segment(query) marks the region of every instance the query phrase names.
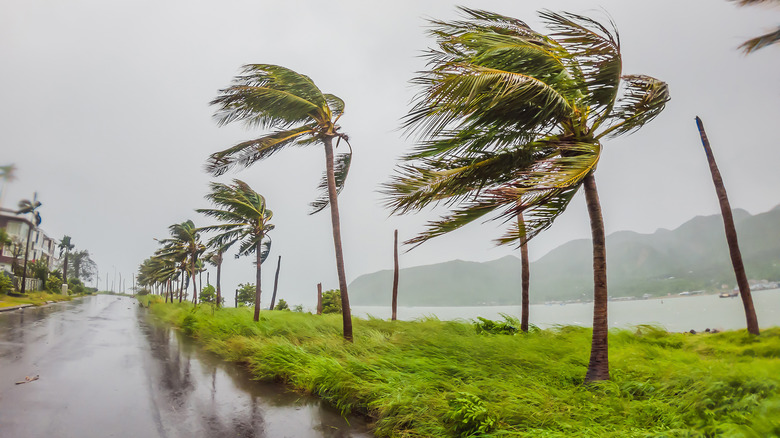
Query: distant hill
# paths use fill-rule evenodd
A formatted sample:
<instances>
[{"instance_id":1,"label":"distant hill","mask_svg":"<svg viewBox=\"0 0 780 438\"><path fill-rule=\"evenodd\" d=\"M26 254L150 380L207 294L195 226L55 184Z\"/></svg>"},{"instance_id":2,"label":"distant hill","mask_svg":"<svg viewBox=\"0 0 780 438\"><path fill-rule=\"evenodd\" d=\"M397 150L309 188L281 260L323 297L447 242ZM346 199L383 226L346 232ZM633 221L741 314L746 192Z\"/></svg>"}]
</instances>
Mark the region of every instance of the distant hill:
<instances>
[{"instance_id":1,"label":"distant hill","mask_svg":"<svg viewBox=\"0 0 780 438\"><path fill-rule=\"evenodd\" d=\"M616 232L607 237L609 294L613 297L650 295L664 295L689 290L719 290L724 283L730 289L735 283L720 215L695 217L674 230L660 229L651 235L627 231ZM414 306L516 305L520 299L520 260L512 255L500 259L482 263L457 260L443 263L401 269L399 283L399 306ZM571 241L555 249L531 265L531 302L536 303L582 299L589 300L592 295L592 247L589 239ZM780 205L769 211L753 216L744 210L734 209L733 213L748 279L780 280ZM350 301L355 305L389 305L392 282L392 269L359 276L349 285Z\"/></svg>"}]
</instances>

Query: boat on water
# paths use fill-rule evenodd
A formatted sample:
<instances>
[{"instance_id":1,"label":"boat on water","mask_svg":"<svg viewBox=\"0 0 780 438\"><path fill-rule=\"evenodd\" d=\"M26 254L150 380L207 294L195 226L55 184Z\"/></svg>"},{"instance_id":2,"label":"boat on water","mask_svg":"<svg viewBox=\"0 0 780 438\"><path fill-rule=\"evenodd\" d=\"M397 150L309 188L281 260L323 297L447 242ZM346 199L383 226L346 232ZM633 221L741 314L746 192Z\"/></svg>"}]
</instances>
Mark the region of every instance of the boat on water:
<instances>
[{"instance_id":1,"label":"boat on water","mask_svg":"<svg viewBox=\"0 0 780 438\"><path fill-rule=\"evenodd\" d=\"M740 293L737 291L732 290L731 292L724 292L720 294L719 293L719 298L726 298L735 297Z\"/></svg>"}]
</instances>

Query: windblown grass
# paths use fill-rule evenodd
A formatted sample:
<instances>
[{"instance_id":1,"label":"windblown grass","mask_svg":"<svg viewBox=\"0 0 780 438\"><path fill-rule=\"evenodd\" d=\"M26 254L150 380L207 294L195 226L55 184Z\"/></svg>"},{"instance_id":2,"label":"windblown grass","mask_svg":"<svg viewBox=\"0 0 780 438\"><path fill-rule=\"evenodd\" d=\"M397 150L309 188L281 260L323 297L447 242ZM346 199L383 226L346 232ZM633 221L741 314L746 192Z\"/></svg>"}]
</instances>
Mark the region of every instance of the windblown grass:
<instances>
[{"instance_id":1,"label":"windblown grass","mask_svg":"<svg viewBox=\"0 0 780 438\"><path fill-rule=\"evenodd\" d=\"M193 309L191 305L153 303L150 311L201 341L206 347L229 360L245 363L256 378L284 381L298 389L319 395L345 412L360 412L374 419L376 436L411 437L481 436L566 437L780 437L780 328L765 330L759 338L742 331L697 335L668 333L652 326L641 326L633 330L614 330L610 334L611 381L583 387L590 346L590 329L567 326L515 335L478 334L473 324L427 318L412 322L354 319L355 343L346 343L341 339L341 315L314 315L284 311L262 312L260 323L253 323L250 309Z\"/></svg>"},{"instance_id":2,"label":"windblown grass","mask_svg":"<svg viewBox=\"0 0 780 438\"><path fill-rule=\"evenodd\" d=\"M0 294L0 307L11 307L26 304L41 305L51 301L70 301L75 296L68 296L60 294L53 294L43 291L33 291L27 293L22 296L13 296L2 294Z\"/></svg>"}]
</instances>

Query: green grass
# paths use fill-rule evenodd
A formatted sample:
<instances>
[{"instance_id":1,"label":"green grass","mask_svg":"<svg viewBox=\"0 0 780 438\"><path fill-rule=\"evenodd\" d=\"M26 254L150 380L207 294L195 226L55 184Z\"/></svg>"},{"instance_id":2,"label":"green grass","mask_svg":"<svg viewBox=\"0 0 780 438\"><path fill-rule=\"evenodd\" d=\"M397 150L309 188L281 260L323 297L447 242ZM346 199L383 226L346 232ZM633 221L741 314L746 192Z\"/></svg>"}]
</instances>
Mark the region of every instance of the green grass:
<instances>
[{"instance_id":1,"label":"green grass","mask_svg":"<svg viewBox=\"0 0 780 438\"><path fill-rule=\"evenodd\" d=\"M67 296L60 294L53 294L43 291L35 291L24 294L24 296L13 296L2 294L0 294L0 308L17 306L25 304L42 305L49 301L68 301L73 299L76 295Z\"/></svg>"},{"instance_id":2,"label":"green grass","mask_svg":"<svg viewBox=\"0 0 780 438\"><path fill-rule=\"evenodd\" d=\"M256 378L286 382L299 390L319 395L346 413L357 412L373 418L376 436L411 437L479 436L490 437L761 437L780 436L780 328L765 330L759 338L742 331L697 335L668 333L655 327L641 326L632 331L616 330L610 333L611 381L583 387L590 346L590 329L567 326L515 335L478 334L472 323L440 321L431 317L412 322L354 319L355 343L345 343L341 337L341 316L263 311L259 323L253 323L250 308L224 309L212 313L211 308L153 302L151 312L201 341L206 347L229 360L244 363Z\"/></svg>"}]
</instances>

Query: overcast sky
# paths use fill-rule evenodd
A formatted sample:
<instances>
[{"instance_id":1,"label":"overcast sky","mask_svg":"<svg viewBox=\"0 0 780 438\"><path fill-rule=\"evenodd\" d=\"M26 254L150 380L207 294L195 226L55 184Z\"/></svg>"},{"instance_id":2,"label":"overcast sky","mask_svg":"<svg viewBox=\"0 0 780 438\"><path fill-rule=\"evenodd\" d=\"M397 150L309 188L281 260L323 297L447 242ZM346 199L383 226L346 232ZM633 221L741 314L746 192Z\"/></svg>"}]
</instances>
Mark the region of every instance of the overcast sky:
<instances>
[{"instance_id":1,"label":"overcast sky","mask_svg":"<svg viewBox=\"0 0 780 438\"><path fill-rule=\"evenodd\" d=\"M208 155L260 134L238 126L216 127L208 104L245 63L277 63L310 76L324 92L336 94L346 102L346 115L339 121L355 149L352 169L340 201L347 279L391 267L393 228L405 239L420 231L433 213L391 218L381 204L378 186L387 181L398 158L413 145L397 129L416 90L408 82L425 65L419 54L435 42L426 35L427 19L456 19L458 3L520 18L540 31L537 9L582 13L603 20L607 12L615 20L621 35L624 73L647 74L669 82L672 100L657 119L632 136L608 141L596 175L607 231L632 230L648 234L659 228L674 228L695 216L718 213L718 205L694 121L696 114L703 118L733 206L758 214L780 204L780 151L777 132L780 119L780 45L744 57L736 48L745 40L777 25L780 8L738 6L725 0L573 1L308 1L2 0L0 10L0 165L16 163L19 178L5 187L4 206L9 208L38 191L44 230L56 239L69 234L78 249L89 249L100 270L102 288L105 273L121 272L127 279L157 247L154 238L165 238L169 225L192 218L199 227L210 223L193 210L209 206L203 197L212 178L201 170ZM264 265L264 303L268 303L277 255L283 255L279 295L292 304L313 305L318 281L327 289L338 288L329 213L307 214L325 163L322 147L287 150L248 169L223 175L219 181L241 178L264 196L275 215L271 258ZM402 268L456 259L485 261L516 253L512 247L494 247L492 240L501 234L497 223L473 224L402 255ZM570 239L590 237L584 198L581 192L554 226L529 243L532 260ZM229 297L238 283L255 281L252 260L229 260L223 268L223 286Z\"/></svg>"}]
</instances>

